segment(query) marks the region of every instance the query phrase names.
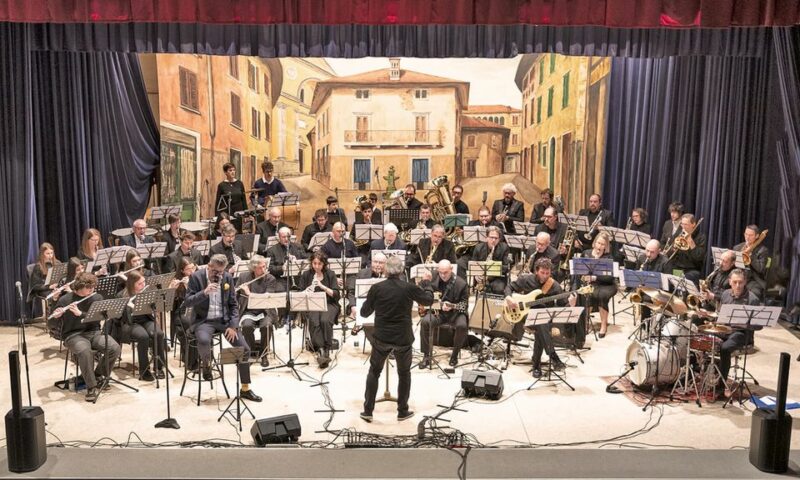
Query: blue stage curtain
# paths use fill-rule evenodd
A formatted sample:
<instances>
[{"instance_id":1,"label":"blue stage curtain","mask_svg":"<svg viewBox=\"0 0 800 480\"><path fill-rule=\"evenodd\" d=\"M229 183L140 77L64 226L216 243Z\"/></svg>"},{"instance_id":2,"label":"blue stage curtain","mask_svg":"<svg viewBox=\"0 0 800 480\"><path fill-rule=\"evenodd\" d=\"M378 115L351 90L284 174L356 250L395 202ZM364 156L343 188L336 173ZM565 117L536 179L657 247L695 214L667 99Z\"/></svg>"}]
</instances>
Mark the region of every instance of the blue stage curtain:
<instances>
[{"instance_id":1,"label":"blue stage curtain","mask_svg":"<svg viewBox=\"0 0 800 480\"><path fill-rule=\"evenodd\" d=\"M29 25L0 24L0 86L3 93L0 130L3 155L0 171L5 182L6 201L1 216L0 244L7 259L7 266L0 275L0 320L14 320L18 314L13 294L15 280L27 281L26 264L34 261L40 241L54 243L58 257L63 261L77 252L82 231L93 226L105 234L113 229L128 226L144 213L148 202L151 180L159 162L160 142L157 126L150 110L138 60L135 54L115 53L34 52L30 50Z\"/></svg>"},{"instance_id":2,"label":"blue stage curtain","mask_svg":"<svg viewBox=\"0 0 800 480\"><path fill-rule=\"evenodd\" d=\"M611 73L606 158L603 181L604 204L613 210L616 218L626 219L633 207L643 207L649 212L655 235L659 235L662 224L668 218L667 207L671 201L682 201L687 211L705 219L700 229L707 234L709 246L729 247L742 241L744 227L752 222L774 230L775 187L776 183L774 146L764 125L769 102L768 59L759 58L707 57L673 57L664 59L614 59ZM711 266L710 247L706 265Z\"/></svg>"}]
</instances>

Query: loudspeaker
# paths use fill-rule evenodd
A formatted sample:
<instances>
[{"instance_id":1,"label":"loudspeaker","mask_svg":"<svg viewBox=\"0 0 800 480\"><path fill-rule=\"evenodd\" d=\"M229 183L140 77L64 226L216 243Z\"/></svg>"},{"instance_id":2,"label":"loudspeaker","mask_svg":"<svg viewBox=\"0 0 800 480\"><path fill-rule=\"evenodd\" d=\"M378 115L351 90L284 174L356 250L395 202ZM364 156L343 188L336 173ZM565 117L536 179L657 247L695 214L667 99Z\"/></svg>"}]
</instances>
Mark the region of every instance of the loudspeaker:
<instances>
[{"instance_id":1,"label":"loudspeaker","mask_svg":"<svg viewBox=\"0 0 800 480\"><path fill-rule=\"evenodd\" d=\"M34 471L44 464L47 458L44 411L39 407L21 407L21 391L19 373L19 353L12 350L9 354L9 367L11 380L12 408L5 416L5 422L7 445L8 468L12 472L18 473Z\"/></svg>"},{"instance_id":2,"label":"loudspeaker","mask_svg":"<svg viewBox=\"0 0 800 480\"><path fill-rule=\"evenodd\" d=\"M504 389L502 376L499 372L471 370L464 370L462 375L461 386L464 391L465 396L470 397L475 396L486 397L490 399L496 400L500 398Z\"/></svg>"},{"instance_id":3,"label":"loudspeaker","mask_svg":"<svg viewBox=\"0 0 800 480\"><path fill-rule=\"evenodd\" d=\"M785 412L785 407L788 384L790 354L785 352L781 354L775 410L757 409L752 416L749 459L752 465L762 471L772 473L783 473L787 471L791 440L792 426L792 417Z\"/></svg>"},{"instance_id":4,"label":"loudspeaker","mask_svg":"<svg viewBox=\"0 0 800 480\"><path fill-rule=\"evenodd\" d=\"M290 414L281 416L257 420L253 425L251 429L251 434L257 446L263 446L267 444L288 443L295 443L301 435L301 428L297 414Z\"/></svg>"}]
</instances>

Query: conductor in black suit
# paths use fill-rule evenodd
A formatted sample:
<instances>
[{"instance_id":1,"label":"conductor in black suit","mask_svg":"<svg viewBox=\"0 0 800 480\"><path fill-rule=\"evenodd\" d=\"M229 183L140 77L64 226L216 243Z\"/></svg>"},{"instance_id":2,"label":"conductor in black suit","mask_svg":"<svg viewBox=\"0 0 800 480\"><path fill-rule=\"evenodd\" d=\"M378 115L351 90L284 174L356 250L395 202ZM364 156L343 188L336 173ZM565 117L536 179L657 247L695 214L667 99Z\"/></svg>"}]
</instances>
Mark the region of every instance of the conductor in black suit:
<instances>
[{"instance_id":1,"label":"conductor in black suit","mask_svg":"<svg viewBox=\"0 0 800 480\"><path fill-rule=\"evenodd\" d=\"M412 351L414 337L411 316L411 311L414 300L421 305L430 305L433 301L433 294L430 282L430 273L426 272L419 286L407 282L402 279L404 265L398 257L391 257L387 259L385 272L388 279L372 286L369 291L360 312L362 316L367 317L375 313L374 330L372 338L372 350L370 358L370 368L366 382L364 409L359 416L364 420L371 423L380 376L386 359L391 352L395 355L398 374L398 408L397 419L402 421L412 417L414 412L409 410L408 401L410 395Z\"/></svg>"},{"instance_id":2,"label":"conductor in black suit","mask_svg":"<svg viewBox=\"0 0 800 480\"><path fill-rule=\"evenodd\" d=\"M249 358L250 348L238 330L239 324L239 314L233 277L225 271L228 261L223 254L215 254L210 259L206 269L195 272L189 279L184 305L193 309L192 329L196 338L198 351L202 364L202 373L204 380L212 380L211 366L211 342L214 334L224 332L225 337L232 346L244 348L244 358ZM250 389L250 379L249 362L239 363L239 374L241 382L240 398L258 402L263 400Z\"/></svg>"},{"instance_id":3,"label":"conductor in black suit","mask_svg":"<svg viewBox=\"0 0 800 480\"><path fill-rule=\"evenodd\" d=\"M516 234L513 222L517 221L521 222L525 221L524 204L514 198L517 192L515 185L508 183L502 186L503 198L495 201L492 208L492 218L503 225L507 234Z\"/></svg>"}]
</instances>

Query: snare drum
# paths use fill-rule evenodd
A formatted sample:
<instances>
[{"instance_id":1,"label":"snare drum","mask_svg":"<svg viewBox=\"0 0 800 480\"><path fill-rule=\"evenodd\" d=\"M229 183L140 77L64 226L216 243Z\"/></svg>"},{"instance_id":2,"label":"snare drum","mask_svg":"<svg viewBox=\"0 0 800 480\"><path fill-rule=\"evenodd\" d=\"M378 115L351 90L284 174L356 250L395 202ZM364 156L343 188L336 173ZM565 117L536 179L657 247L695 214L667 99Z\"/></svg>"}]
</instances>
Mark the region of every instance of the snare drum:
<instances>
[{"instance_id":1,"label":"snare drum","mask_svg":"<svg viewBox=\"0 0 800 480\"><path fill-rule=\"evenodd\" d=\"M720 353L719 352L721 341L719 338L712 335L697 335L691 338L690 347L693 351L694 350L716 354Z\"/></svg>"},{"instance_id":2,"label":"snare drum","mask_svg":"<svg viewBox=\"0 0 800 480\"><path fill-rule=\"evenodd\" d=\"M654 384L656 380L656 362L658 359L658 384L670 384L676 382L680 373L680 359L674 346L667 342L658 343L659 352L655 343L651 344L646 342L634 341L628 346L626 357L628 363L637 362L628 376L635 386L641 387Z\"/></svg>"}]
</instances>

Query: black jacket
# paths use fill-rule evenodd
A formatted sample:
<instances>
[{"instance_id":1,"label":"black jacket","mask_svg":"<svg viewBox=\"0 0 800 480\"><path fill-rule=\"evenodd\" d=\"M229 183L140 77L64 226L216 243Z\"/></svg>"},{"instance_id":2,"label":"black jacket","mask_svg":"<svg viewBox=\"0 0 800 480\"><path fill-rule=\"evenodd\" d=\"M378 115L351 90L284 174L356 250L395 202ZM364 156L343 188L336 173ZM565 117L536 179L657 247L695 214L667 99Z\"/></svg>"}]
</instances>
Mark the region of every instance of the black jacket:
<instances>
[{"instance_id":1,"label":"black jacket","mask_svg":"<svg viewBox=\"0 0 800 480\"><path fill-rule=\"evenodd\" d=\"M406 263L408 268L415 265L420 264L425 262L429 255L431 250L431 238L425 238L420 240L418 248L412 249L412 253L406 257ZM454 246L448 239L442 239L442 241L434 253L432 261L438 263L441 259L446 259L455 264L457 259L456 258ZM420 258L420 251L422 255Z\"/></svg>"},{"instance_id":2,"label":"black jacket","mask_svg":"<svg viewBox=\"0 0 800 480\"><path fill-rule=\"evenodd\" d=\"M525 219L524 205L520 200L513 199L507 211L508 219L503 222L505 229L505 233L510 234L515 234L515 228L513 224L514 221L518 221L523 222ZM491 213L493 219L495 219L498 214L502 213L505 207L504 199L501 199L494 202Z\"/></svg>"},{"instance_id":3,"label":"black jacket","mask_svg":"<svg viewBox=\"0 0 800 480\"><path fill-rule=\"evenodd\" d=\"M288 225L282 222L278 223L277 227L272 224L269 220L265 220L265 221L258 223L256 227L256 233L259 234L259 239L258 252L262 254L266 251L268 238L270 237L277 236L279 230L284 227L288 227Z\"/></svg>"},{"instance_id":4,"label":"black jacket","mask_svg":"<svg viewBox=\"0 0 800 480\"><path fill-rule=\"evenodd\" d=\"M314 235L318 233L328 232L332 232L332 226L326 223L324 228L320 229L315 221L305 227L302 236L301 241L302 245L305 250L309 250L309 245Z\"/></svg>"},{"instance_id":5,"label":"black jacket","mask_svg":"<svg viewBox=\"0 0 800 480\"><path fill-rule=\"evenodd\" d=\"M207 320L209 305L210 303L209 296L204 293L204 289L208 286L207 272L204 270L200 270L192 274L188 283L186 296L184 302L184 306L193 309L192 324L202 323ZM234 291L235 282L230 274L224 272L219 283L222 296L221 300L222 314L222 321L227 327L234 328L238 327L239 315L238 305Z\"/></svg>"},{"instance_id":6,"label":"black jacket","mask_svg":"<svg viewBox=\"0 0 800 480\"><path fill-rule=\"evenodd\" d=\"M395 277L391 277L386 280L371 286L360 312L361 316L367 317L375 312L375 329L373 335L378 341L399 346L409 346L413 344L414 338L411 317L411 311L415 300L419 305L430 306L433 301L433 290L430 282L424 281L418 286Z\"/></svg>"}]
</instances>

